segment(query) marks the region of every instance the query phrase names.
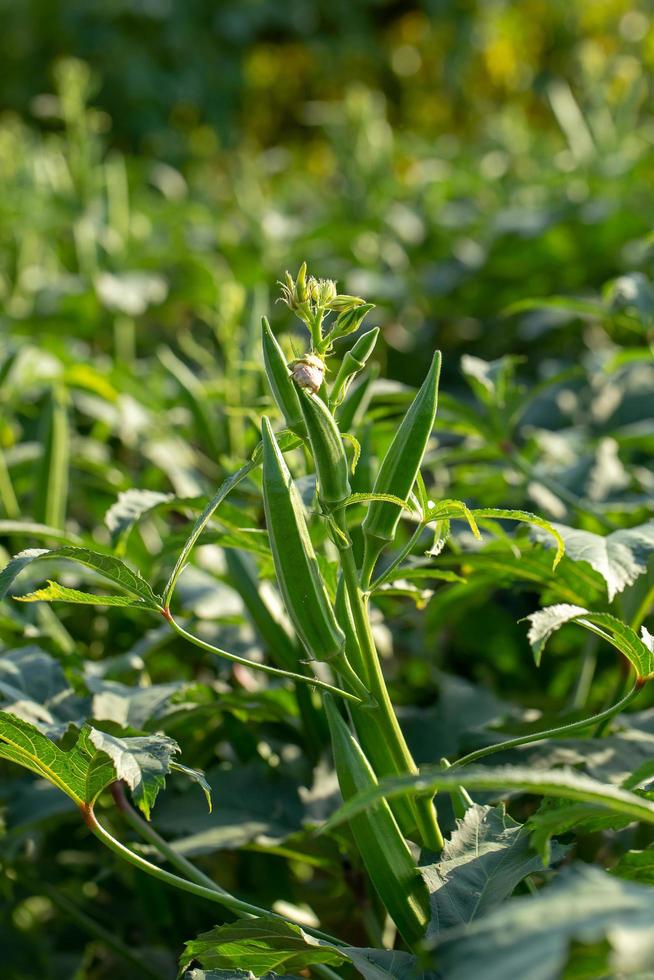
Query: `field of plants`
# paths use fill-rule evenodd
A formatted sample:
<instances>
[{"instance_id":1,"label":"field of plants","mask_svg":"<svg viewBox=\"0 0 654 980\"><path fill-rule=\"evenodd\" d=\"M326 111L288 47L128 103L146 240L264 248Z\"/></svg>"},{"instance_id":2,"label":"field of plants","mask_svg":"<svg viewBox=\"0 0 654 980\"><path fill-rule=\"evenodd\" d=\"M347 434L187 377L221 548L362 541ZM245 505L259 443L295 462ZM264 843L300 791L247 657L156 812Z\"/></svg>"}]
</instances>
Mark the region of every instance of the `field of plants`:
<instances>
[{"instance_id":1,"label":"field of plants","mask_svg":"<svg viewBox=\"0 0 654 980\"><path fill-rule=\"evenodd\" d=\"M543 0L456 3L313 0L233 2L2 0L0 105L0 977L4 980L582 980L654 978L654 187L654 19L648 4Z\"/></svg>"}]
</instances>

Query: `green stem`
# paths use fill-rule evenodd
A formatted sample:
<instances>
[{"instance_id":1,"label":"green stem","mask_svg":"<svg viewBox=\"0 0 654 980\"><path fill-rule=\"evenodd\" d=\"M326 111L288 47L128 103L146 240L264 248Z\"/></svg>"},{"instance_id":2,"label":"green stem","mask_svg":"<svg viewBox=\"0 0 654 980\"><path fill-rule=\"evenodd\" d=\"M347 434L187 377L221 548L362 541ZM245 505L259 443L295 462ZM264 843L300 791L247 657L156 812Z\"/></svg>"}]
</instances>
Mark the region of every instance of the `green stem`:
<instances>
[{"instance_id":1,"label":"green stem","mask_svg":"<svg viewBox=\"0 0 654 980\"><path fill-rule=\"evenodd\" d=\"M108 830L100 824L92 808L89 807L84 813L85 820L92 833L110 850L123 860L160 881L188 893L220 905L238 916L250 916L274 918L284 922L290 921L285 917L238 899L227 892L217 890L214 883L209 887L186 879L165 870L130 849L114 838ZM347 945L330 935L309 927L303 926L306 931L320 939L338 946Z\"/></svg>"},{"instance_id":2,"label":"green stem","mask_svg":"<svg viewBox=\"0 0 654 980\"><path fill-rule=\"evenodd\" d=\"M371 694L378 705L369 711L377 717L397 774L417 773L417 768L402 733L389 696L370 626L367 605L367 598L361 590L352 547L348 545L340 550L340 556L344 582L348 596L360 650L365 663ZM441 851L444 842L431 798L418 797L411 800L414 817L424 845L432 850ZM342 515L336 515L340 530L347 536L347 528ZM391 775L394 773L381 773L378 775Z\"/></svg>"},{"instance_id":3,"label":"green stem","mask_svg":"<svg viewBox=\"0 0 654 980\"><path fill-rule=\"evenodd\" d=\"M582 720L528 735L518 737L499 743L484 747L470 753L453 763L450 768L455 769L477 761L488 756L524 745L559 736L569 736L595 725L605 723L629 705L637 696L643 685L638 679L625 696L612 706L597 714Z\"/></svg>"},{"instance_id":4,"label":"green stem","mask_svg":"<svg viewBox=\"0 0 654 980\"><path fill-rule=\"evenodd\" d=\"M357 704L361 704L361 699L355 695L314 677L285 670L261 663L255 662L223 650L185 630L173 617L169 610L162 610L164 617L175 632L186 640L199 648L218 656L251 669L260 671L270 675L290 680L324 690Z\"/></svg>"},{"instance_id":5,"label":"green stem","mask_svg":"<svg viewBox=\"0 0 654 980\"><path fill-rule=\"evenodd\" d=\"M175 867L187 878L197 884L210 888L218 893L229 897L229 893L216 883L176 850L156 832L152 826L137 813L129 803L125 794L122 782L114 782L111 787L111 794L118 809L124 817L127 823L145 840L155 848Z\"/></svg>"},{"instance_id":6,"label":"green stem","mask_svg":"<svg viewBox=\"0 0 654 980\"><path fill-rule=\"evenodd\" d=\"M216 510L235 486L239 483L257 466L259 461L252 459L245 464L234 474L225 480L198 519L178 558L163 592L163 601L165 609L169 607L177 582L189 559L192 551L199 538Z\"/></svg>"},{"instance_id":7,"label":"green stem","mask_svg":"<svg viewBox=\"0 0 654 980\"><path fill-rule=\"evenodd\" d=\"M405 559L412 551L421 536L426 525L421 522L403 548L398 553L386 570L368 586L367 582L362 581L362 585L369 593L373 593L378 590L381 586L390 580L395 570Z\"/></svg>"}]
</instances>

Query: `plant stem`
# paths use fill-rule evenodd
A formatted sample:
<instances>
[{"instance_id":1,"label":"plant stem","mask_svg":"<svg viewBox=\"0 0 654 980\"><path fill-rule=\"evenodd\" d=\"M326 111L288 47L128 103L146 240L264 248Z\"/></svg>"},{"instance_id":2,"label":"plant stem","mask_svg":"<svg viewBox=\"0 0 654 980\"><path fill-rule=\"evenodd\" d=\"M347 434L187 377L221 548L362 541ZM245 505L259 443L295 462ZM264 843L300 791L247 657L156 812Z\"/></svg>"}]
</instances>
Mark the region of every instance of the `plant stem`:
<instances>
[{"instance_id":1,"label":"plant stem","mask_svg":"<svg viewBox=\"0 0 654 980\"><path fill-rule=\"evenodd\" d=\"M208 652L251 669L319 688L357 704L361 704L361 699L354 694L345 691L315 677L288 671L265 664L255 662L223 650L185 630L173 617L169 610L163 610L164 617L176 633L194 645Z\"/></svg>"},{"instance_id":2,"label":"plant stem","mask_svg":"<svg viewBox=\"0 0 654 980\"><path fill-rule=\"evenodd\" d=\"M217 890L213 881L210 887L185 879L154 864L121 843L99 822L92 808L90 807L84 811L85 822L94 835L110 850L123 860L160 881L186 892L220 905L239 917L253 916L273 918L285 922L290 921L286 917L240 900L223 890ZM303 926L305 931L322 940L341 947L346 944L330 935L309 927Z\"/></svg>"},{"instance_id":3,"label":"plant stem","mask_svg":"<svg viewBox=\"0 0 654 980\"><path fill-rule=\"evenodd\" d=\"M544 740L552 737L572 735L589 727L606 722L630 704L642 689L642 683L638 679L624 697L607 709L586 719L532 734L518 737L499 743L484 747L470 753L453 763L450 768L458 768L491 755L524 745Z\"/></svg>"},{"instance_id":4,"label":"plant stem","mask_svg":"<svg viewBox=\"0 0 654 980\"><path fill-rule=\"evenodd\" d=\"M165 608L169 607L177 582L189 559L193 548L218 507L236 485L240 482L258 465L258 461L251 459L238 470L224 481L214 496L209 502L198 519L178 558L163 592L163 601Z\"/></svg>"},{"instance_id":5,"label":"plant stem","mask_svg":"<svg viewBox=\"0 0 654 980\"><path fill-rule=\"evenodd\" d=\"M370 626L367 605L367 598L361 590L352 547L348 544L340 550L341 566L361 653L365 662L371 695L377 703L377 707L369 710L369 715L377 717L382 735L392 758L394 772L379 772L379 776L409 773L417 773L417 768L402 733L389 696ZM443 839L431 798L417 797L410 801L416 823L424 845L432 850L440 851L443 846ZM338 514L339 529L347 536L347 529L343 516Z\"/></svg>"},{"instance_id":6,"label":"plant stem","mask_svg":"<svg viewBox=\"0 0 654 980\"><path fill-rule=\"evenodd\" d=\"M369 586L367 581L362 581L362 586L367 592L372 593L376 591L391 578L394 571L412 551L421 536L426 525L420 522L417 526L415 531L402 549L397 554L386 570L376 579Z\"/></svg>"},{"instance_id":7,"label":"plant stem","mask_svg":"<svg viewBox=\"0 0 654 980\"><path fill-rule=\"evenodd\" d=\"M127 823L145 840L151 844L175 867L189 879L197 884L210 888L218 893L230 897L228 893L183 856L162 838L146 820L141 817L129 803L125 794L122 782L114 782L111 787L111 794L118 809L124 817Z\"/></svg>"}]
</instances>

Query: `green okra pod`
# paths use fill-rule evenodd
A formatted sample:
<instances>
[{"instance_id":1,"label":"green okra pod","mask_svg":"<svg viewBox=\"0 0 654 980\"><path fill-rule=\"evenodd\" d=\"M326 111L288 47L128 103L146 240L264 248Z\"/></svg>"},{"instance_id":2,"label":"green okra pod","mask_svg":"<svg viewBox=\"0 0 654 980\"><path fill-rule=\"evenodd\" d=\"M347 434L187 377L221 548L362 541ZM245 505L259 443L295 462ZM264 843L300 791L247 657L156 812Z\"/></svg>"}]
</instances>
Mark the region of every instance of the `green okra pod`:
<instances>
[{"instance_id":1,"label":"green okra pod","mask_svg":"<svg viewBox=\"0 0 654 980\"><path fill-rule=\"evenodd\" d=\"M350 825L358 850L375 889L406 943L411 947L419 943L423 937L429 918L429 900L426 886L416 867L410 851L386 800L382 800L351 820ZM365 755L329 696L324 700L332 743L334 762L343 798L347 800L365 789L377 784L377 779Z\"/></svg>"},{"instance_id":2,"label":"green okra pod","mask_svg":"<svg viewBox=\"0 0 654 980\"><path fill-rule=\"evenodd\" d=\"M319 396L302 388L298 388L299 399L316 469L318 499L325 510L333 510L345 501L351 494L348 471L348 462L340 432L332 414Z\"/></svg>"},{"instance_id":3,"label":"green okra pod","mask_svg":"<svg viewBox=\"0 0 654 980\"><path fill-rule=\"evenodd\" d=\"M376 494L391 494L407 502L417 476L435 420L438 396L438 387L441 365L441 354L436 350L427 376L402 421L381 464L373 489ZM401 512L400 505L386 501L373 501L369 506L367 514L362 526L366 542L367 559L365 564L369 570L385 545L394 539Z\"/></svg>"},{"instance_id":4,"label":"green okra pod","mask_svg":"<svg viewBox=\"0 0 654 980\"><path fill-rule=\"evenodd\" d=\"M265 416L262 421L263 461L263 495L266 520L277 578L287 611L298 636L310 657L322 661L331 660L339 656L344 649L345 637L337 622L323 582L307 526L302 502L268 420Z\"/></svg>"},{"instance_id":5,"label":"green okra pod","mask_svg":"<svg viewBox=\"0 0 654 980\"><path fill-rule=\"evenodd\" d=\"M268 380L274 399L286 422L287 427L301 437L305 436L306 432L297 389L293 381L283 350L273 333L267 318L263 316L262 321L262 346L264 363Z\"/></svg>"},{"instance_id":6,"label":"green okra pod","mask_svg":"<svg viewBox=\"0 0 654 980\"><path fill-rule=\"evenodd\" d=\"M345 353L333 384L329 402L332 409L341 404L354 377L363 370L375 347L380 332L378 328L374 328L362 335L356 342L351 349Z\"/></svg>"}]
</instances>

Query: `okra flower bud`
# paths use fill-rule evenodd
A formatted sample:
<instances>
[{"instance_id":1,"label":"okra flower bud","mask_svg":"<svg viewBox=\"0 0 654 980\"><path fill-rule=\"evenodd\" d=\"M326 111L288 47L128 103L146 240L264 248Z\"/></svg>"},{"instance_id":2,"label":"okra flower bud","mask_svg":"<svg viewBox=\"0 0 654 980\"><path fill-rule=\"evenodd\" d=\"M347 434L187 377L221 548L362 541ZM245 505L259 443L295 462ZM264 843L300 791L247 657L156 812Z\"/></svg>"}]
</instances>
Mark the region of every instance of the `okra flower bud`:
<instances>
[{"instance_id":1,"label":"okra flower bud","mask_svg":"<svg viewBox=\"0 0 654 980\"><path fill-rule=\"evenodd\" d=\"M265 516L278 583L289 616L297 634L310 657L324 662L340 656L345 644L345 636L338 624L323 582L305 519L302 501L277 443L268 419L264 417L262 421L263 463L263 489Z\"/></svg>"},{"instance_id":2,"label":"okra flower bud","mask_svg":"<svg viewBox=\"0 0 654 980\"><path fill-rule=\"evenodd\" d=\"M299 393L300 405L304 419L316 470L318 499L325 510L335 509L350 496L351 490L348 475L348 462L340 432L331 412L317 395L300 388Z\"/></svg>"},{"instance_id":3,"label":"okra flower bud","mask_svg":"<svg viewBox=\"0 0 654 980\"><path fill-rule=\"evenodd\" d=\"M324 362L320 357L309 353L295 360L291 364L291 368L292 378L300 388L309 390L313 393L317 393L323 384L325 372L325 366Z\"/></svg>"},{"instance_id":4,"label":"okra flower bud","mask_svg":"<svg viewBox=\"0 0 654 980\"><path fill-rule=\"evenodd\" d=\"M379 328L374 328L362 335L356 342L351 349L344 354L341 364L333 384L330 399L330 407L336 407L342 402L354 377L363 370L375 347L379 334Z\"/></svg>"}]
</instances>

